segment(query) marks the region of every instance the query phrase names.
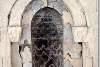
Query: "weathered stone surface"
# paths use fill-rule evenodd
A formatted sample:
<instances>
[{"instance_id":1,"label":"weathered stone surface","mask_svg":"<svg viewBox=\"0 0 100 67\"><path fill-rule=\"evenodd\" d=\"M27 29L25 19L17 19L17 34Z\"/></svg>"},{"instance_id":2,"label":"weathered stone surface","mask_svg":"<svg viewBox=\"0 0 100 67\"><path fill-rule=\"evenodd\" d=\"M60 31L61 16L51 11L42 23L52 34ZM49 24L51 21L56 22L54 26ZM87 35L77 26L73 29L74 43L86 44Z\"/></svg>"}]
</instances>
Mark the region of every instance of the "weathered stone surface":
<instances>
[{"instance_id":1,"label":"weathered stone surface","mask_svg":"<svg viewBox=\"0 0 100 67\"><path fill-rule=\"evenodd\" d=\"M69 64L69 61L67 65L75 67L82 67L82 66L83 65L83 67L94 67L98 67L98 44L97 46L98 38L98 20L98 12L97 5L96 5L98 0L72 0L74 1L68 0L63 0L66 6L67 9L67 6L70 10L72 16L72 20L71 18L69 14L70 13L63 12L64 16L64 26L67 28L65 24L67 23L67 22L71 24L71 25L76 26L75 28L75 30L73 26L72 30L73 34L75 43L76 42L86 42L89 44L85 45L83 43L83 47L84 49L82 50L83 52L83 62L82 61L82 57L81 59L74 59L70 58L70 55L67 56L67 54L72 50L68 49L64 49L65 53L64 51L65 55L64 56L66 57L65 60L69 59L70 63ZM0 0L0 26L1 34L0 40L1 38L0 45L0 67L11 67L11 57L10 52L11 47L10 45L10 41L15 41L15 42L19 40L20 38L19 34L21 34L22 33L13 34L13 32L10 36L11 38L10 40L7 31L8 27L8 24L11 26L19 26L17 27L21 26L21 18L23 15L24 10L26 7L31 1L31 0ZM39 1L39 2L33 5L34 6L31 10L34 9L33 12L29 13L29 14L33 15L41 8L42 8L48 4L49 4L48 7L56 8L57 9L60 14L62 10L62 7L60 7L61 2L55 4L56 1L62 1L60 0L48 0L51 1L51 5L50 3L46 3L46 0L42 1L38 0ZM75 44L71 43L73 38L69 36L69 37L67 35L68 31L64 36L67 36L65 37L70 39L68 40L70 41L66 43L65 41L64 46L64 48L68 47L73 48L71 47L75 48L75 50L77 53L77 50L80 51L80 50L76 49L76 46L69 46ZM84 26L88 26L88 30L87 28L86 30L82 28ZM11 12L11 15L8 16L10 10ZM73 57L75 57L76 58L78 56L73 55ZM14 33L17 31L10 30L13 31ZM10 23L7 22L9 22L9 18L10 19ZM29 19L29 22L30 22L31 19ZM11 11L11 7L12 7L12 11ZM27 21L24 23L28 22L28 20ZM24 65L26 66L29 64ZM36 1L38 1L37 0L33 0ZM29 11L30 9L30 8L28 9ZM28 18L27 17L25 18L28 19ZM24 19L23 23L25 21ZM77 27L78 27L77 30L76 28ZM16 48L17 50L19 49L17 48ZM90 6L91 3L91 8ZM24 36L25 37L27 34ZM2 61L3 58L3 63ZM80 64L82 63L83 63L84 64ZM14 3L15 1L15 5ZM31 16L30 18L32 18ZM27 30L29 30L28 28ZM14 35L14 39L13 37ZM87 47L88 45L88 49ZM74 52L73 50L72 52ZM15 53L14 55L16 55ZM17 63L16 65L18 65ZM86 32L87 31L89 32ZM15 38L16 37L18 38Z\"/></svg>"},{"instance_id":2,"label":"weathered stone surface","mask_svg":"<svg viewBox=\"0 0 100 67\"><path fill-rule=\"evenodd\" d=\"M46 7L48 6L47 2L48 4L47 0L42 0L44 4L45 8Z\"/></svg>"},{"instance_id":3,"label":"weathered stone surface","mask_svg":"<svg viewBox=\"0 0 100 67\"><path fill-rule=\"evenodd\" d=\"M77 42L85 42L85 41L87 38L88 31L87 27L72 27L73 37L74 35L74 41Z\"/></svg>"},{"instance_id":4,"label":"weathered stone surface","mask_svg":"<svg viewBox=\"0 0 100 67\"><path fill-rule=\"evenodd\" d=\"M12 67L22 67L22 63L23 63L21 59L21 57L19 51L19 44L17 43L12 43L11 50L11 61Z\"/></svg>"},{"instance_id":5,"label":"weathered stone surface","mask_svg":"<svg viewBox=\"0 0 100 67\"><path fill-rule=\"evenodd\" d=\"M94 5L97 4L98 4L98 0L93 1L95 2L90 1L84 2L81 0L82 3L86 11L87 21L88 21L87 24L89 26L88 37L87 42L88 40L89 46L91 49L90 49L92 52L93 57L94 59L93 58L94 62L93 65L94 63L94 67L97 67L98 65L98 56L97 58L98 54L98 48L97 50L98 46L97 43L98 45L98 32L97 34L98 30L98 10L97 6ZM90 8L88 4L91 4L91 6ZM85 3L87 4L84 4ZM99 48L100 48L100 47L99 46ZM100 54L100 51L99 52ZM99 64L100 64L100 63L99 62Z\"/></svg>"},{"instance_id":6,"label":"weathered stone surface","mask_svg":"<svg viewBox=\"0 0 100 67\"><path fill-rule=\"evenodd\" d=\"M82 66L87 67L93 67L93 58L91 57L86 57L83 62L85 64Z\"/></svg>"},{"instance_id":7,"label":"weathered stone surface","mask_svg":"<svg viewBox=\"0 0 100 67\"><path fill-rule=\"evenodd\" d=\"M82 56L82 44L74 43L72 47L71 54L71 58L76 59L80 59Z\"/></svg>"},{"instance_id":8,"label":"weathered stone surface","mask_svg":"<svg viewBox=\"0 0 100 67\"><path fill-rule=\"evenodd\" d=\"M63 17L62 15L64 25L68 24L68 23L72 25L73 27L74 22L73 21L73 17L72 17L70 12L69 11L68 13L66 8L63 12Z\"/></svg>"},{"instance_id":9,"label":"weathered stone surface","mask_svg":"<svg viewBox=\"0 0 100 67\"><path fill-rule=\"evenodd\" d=\"M87 67L93 67L93 58L91 50L88 44L89 43L83 43L83 51L82 49L83 53L83 60L84 58L83 63L84 65L82 66ZM88 62L89 62L89 63L88 64Z\"/></svg>"},{"instance_id":10,"label":"weathered stone surface","mask_svg":"<svg viewBox=\"0 0 100 67\"><path fill-rule=\"evenodd\" d=\"M72 26L86 26L86 15L85 17L84 12L85 12L83 6L81 4L80 0L72 0L74 1L68 0L64 0L65 5L69 6L67 7L70 8L71 13L73 17L74 25Z\"/></svg>"},{"instance_id":11,"label":"weathered stone surface","mask_svg":"<svg viewBox=\"0 0 100 67\"><path fill-rule=\"evenodd\" d=\"M66 43L74 44L73 43L74 40L73 33L72 29L71 24L67 23L69 24L65 23L67 24L64 24L64 45L65 43L67 47L67 44Z\"/></svg>"},{"instance_id":12,"label":"weathered stone surface","mask_svg":"<svg viewBox=\"0 0 100 67\"><path fill-rule=\"evenodd\" d=\"M8 27L8 31L9 37L11 42L19 42L21 35L21 31L22 33L21 27Z\"/></svg>"},{"instance_id":13,"label":"weathered stone surface","mask_svg":"<svg viewBox=\"0 0 100 67\"><path fill-rule=\"evenodd\" d=\"M55 9L62 15L63 15L64 5L63 0L59 0L50 2L48 0L48 7L54 8Z\"/></svg>"},{"instance_id":14,"label":"weathered stone surface","mask_svg":"<svg viewBox=\"0 0 100 67\"><path fill-rule=\"evenodd\" d=\"M80 59L72 59L70 60L72 65L74 66L72 67L82 67L83 66L82 61L83 61L81 57Z\"/></svg>"},{"instance_id":15,"label":"weathered stone surface","mask_svg":"<svg viewBox=\"0 0 100 67\"><path fill-rule=\"evenodd\" d=\"M23 65L23 67L32 67L32 59L31 55L32 57L31 52L29 47L25 47L24 49L25 50L20 53L22 57L23 61L22 59Z\"/></svg>"},{"instance_id":16,"label":"weathered stone surface","mask_svg":"<svg viewBox=\"0 0 100 67\"><path fill-rule=\"evenodd\" d=\"M69 56L71 55L63 55L65 56L64 59L64 63L65 67L67 66L76 67L82 67L83 66L82 63L82 57L79 59L74 59L76 58L73 59Z\"/></svg>"},{"instance_id":17,"label":"weathered stone surface","mask_svg":"<svg viewBox=\"0 0 100 67\"><path fill-rule=\"evenodd\" d=\"M46 7L46 4L43 2L46 2L41 0L37 0L32 3L32 7L33 15L40 9Z\"/></svg>"},{"instance_id":18,"label":"weathered stone surface","mask_svg":"<svg viewBox=\"0 0 100 67\"><path fill-rule=\"evenodd\" d=\"M97 67L98 61L98 33L96 32L97 30L96 29L98 28L94 27L91 26L88 30L89 30L88 33L88 38L87 39L88 45L90 49L91 53L93 56L93 60L95 60L93 64L94 64L96 65L93 65ZM94 25L95 25L95 24L94 23Z\"/></svg>"},{"instance_id":19,"label":"weathered stone surface","mask_svg":"<svg viewBox=\"0 0 100 67\"><path fill-rule=\"evenodd\" d=\"M30 32L31 26L31 21L33 17L33 12L31 8L30 10L25 12L23 16L22 23L22 32L23 30L21 37L21 41L20 39L21 44L23 44L25 39L26 39L30 42L28 43L31 44L31 30Z\"/></svg>"},{"instance_id":20,"label":"weathered stone surface","mask_svg":"<svg viewBox=\"0 0 100 67\"><path fill-rule=\"evenodd\" d=\"M1 38L0 43L0 52L1 50L0 55L0 67L11 67L11 60L10 56L11 58L10 51L10 44L9 46L10 43L8 39L9 39L8 36L7 31L8 19L8 15L10 11L10 10L13 5L15 1L16 0L0 0L0 40ZM6 59L4 60L2 62L2 59ZM2 65L1 66L1 64L2 64Z\"/></svg>"},{"instance_id":21,"label":"weathered stone surface","mask_svg":"<svg viewBox=\"0 0 100 67\"><path fill-rule=\"evenodd\" d=\"M21 1L17 1L13 7L13 9L11 11L11 15L10 19L9 26L21 26L21 21L20 23L22 15L22 14L24 11L24 10L26 7L31 1L32 0L19 0ZM22 3L23 3L23 4L22 5Z\"/></svg>"},{"instance_id":22,"label":"weathered stone surface","mask_svg":"<svg viewBox=\"0 0 100 67\"><path fill-rule=\"evenodd\" d=\"M73 66L69 60L68 60L64 62L64 67L73 67Z\"/></svg>"}]
</instances>

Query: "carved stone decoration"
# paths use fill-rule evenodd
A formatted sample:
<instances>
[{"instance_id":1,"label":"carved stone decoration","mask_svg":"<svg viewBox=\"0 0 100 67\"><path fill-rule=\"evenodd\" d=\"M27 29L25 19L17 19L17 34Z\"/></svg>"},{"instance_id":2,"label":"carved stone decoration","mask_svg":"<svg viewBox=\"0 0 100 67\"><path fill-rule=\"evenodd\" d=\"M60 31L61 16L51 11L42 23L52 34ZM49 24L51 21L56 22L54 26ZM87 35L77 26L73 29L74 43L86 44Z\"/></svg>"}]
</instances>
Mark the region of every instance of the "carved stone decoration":
<instances>
[{"instance_id":1,"label":"carved stone decoration","mask_svg":"<svg viewBox=\"0 0 100 67\"><path fill-rule=\"evenodd\" d=\"M31 33L32 49L32 67L63 67L64 63L63 65L63 27L62 16L54 9L52 8L46 7L44 8L39 10L34 16L31 22Z\"/></svg>"}]
</instances>

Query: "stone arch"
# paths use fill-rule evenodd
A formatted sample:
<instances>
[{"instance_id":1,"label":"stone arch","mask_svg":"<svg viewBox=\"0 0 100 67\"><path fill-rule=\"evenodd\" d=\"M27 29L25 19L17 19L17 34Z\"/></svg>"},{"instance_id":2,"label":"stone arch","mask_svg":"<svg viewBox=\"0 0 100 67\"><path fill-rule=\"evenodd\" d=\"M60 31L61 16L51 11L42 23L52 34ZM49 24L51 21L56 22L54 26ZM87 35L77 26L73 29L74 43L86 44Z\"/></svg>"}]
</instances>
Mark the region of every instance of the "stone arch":
<instances>
[{"instance_id":1,"label":"stone arch","mask_svg":"<svg viewBox=\"0 0 100 67\"><path fill-rule=\"evenodd\" d=\"M12 9L12 11L11 11L11 17L10 17L9 28L8 28L9 33L11 34L9 36L10 36L10 40L11 40L11 42L19 42L22 34L21 32L22 32L22 25L23 23L22 23L22 19L23 19L25 13L29 12L27 10L33 11L33 13L32 12L30 18L31 18L30 20L32 19L32 16L41 8L43 8L48 6L48 7L55 8L61 15L64 15L60 11L64 11L64 9L59 10L59 7L61 8L63 8L63 7L57 6L57 3L60 4L62 2L59 0L60 2L58 2L56 3L56 6L54 6L55 2L52 2L53 3L53 5L47 5L47 4L44 4L44 2L42 0L40 4L40 1L39 0L31 1L31 0L29 0L27 1L27 0L19 0L18 2L16 2L16 4L15 4L14 8ZM85 15L81 13L81 11L78 11L78 10L81 10L79 9L80 8L79 6L76 6L78 8L76 12L74 11L75 9L73 10L73 8L72 8L72 3L69 4L67 3L70 9L68 9L69 11L71 11L72 16L73 15L73 18L71 17L71 19L72 21L71 21L72 23L71 23L71 26L78 26L78 24L77 24L76 19L79 17L79 18L83 18L84 19L84 17L83 17ZM30 6L30 3L31 5L34 4L35 5L35 3L37 3L38 9L36 9L36 10L34 9L33 8L36 8L34 7L32 8L32 6ZM75 15L77 15L75 14L77 11L82 14L81 15L79 13L77 18L75 18ZM86 25L87 24L79 19L79 21L80 21L83 23L82 26ZM66 21L64 25L65 25L65 27L67 27L66 25L71 22L69 22L67 23ZM15 32L15 31L18 31L18 33L14 33L12 34L11 32ZM72 41L73 37L69 37L66 39L71 38L71 41ZM77 4L75 1L73 2L74 5ZM26 2L23 5L22 2ZM65 12L67 12L68 13L68 11L67 10L65 10ZM30 8L29 9L27 7L29 7L30 6ZM65 6L66 9L68 8ZM19 6L22 6L22 7L19 7ZM17 14L16 11L18 11ZM69 25L69 28L70 28L70 25ZM39 4L40 6L38 6ZM81 25L79 25L80 27ZM17 35L17 37L15 35ZM70 12L69 15L70 15ZM79 16L82 16L82 17ZM21 10L19 11L19 10ZM17 16L15 17L15 16ZM71 34L72 35L72 33ZM66 2L65 2L66 3ZM41 5L40 5L41 4ZM35 11L34 10L35 10ZM73 23L74 22L74 23ZM78 22L79 23L79 22ZM20 31L19 31L20 30ZM70 33L70 32L69 32Z\"/></svg>"},{"instance_id":2,"label":"stone arch","mask_svg":"<svg viewBox=\"0 0 100 67\"><path fill-rule=\"evenodd\" d=\"M20 26L21 23L19 22L21 20L21 17L23 15L23 13L28 5L32 2L34 2L30 0L27 1L26 0L21 0L16 2L15 6L13 8L11 12L11 17L10 17L10 21L9 24L10 26L14 26L14 25L11 24L15 24L15 26L17 25L17 26ZM68 4L67 1L64 1L65 2L65 6L64 7L67 9L69 7L70 9L67 10L70 10L72 14L72 15L74 15L74 14L76 15L77 14L77 19L79 17L79 18L82 18L82 16L81 15L83 15L83 19L84 19L83 21L86 19L84 18L84 14L82 14L82 6L81 6L76 1L71 2L71 1L68 1ZM74 20L75 24L78 23L76 22L76 19L74 19L75 17L73 16L73 20ZM77 5L75 6L77 9L74 8L73 10L73 5ZM20 5L23 5L23 7L19 7ZM16 17L15 16L14 14L17 14ZM24 2L24 4L21 3ZM50 7L53 7L49 5ZM18 11L18 10L21 10L21 11ZM18 22L15 22L17 20ZM84 24L87 24L84 22ZM44 6L46 6L45 4ZM19 16L17 16L19 14ZM14 19L13 17L15 17ZM82 22L81 20L79 19ZM72 4L74 4L72 5ZM75 11L76 10L76 12ZM16 12L17 11L17 13ZM76 13L76 12L78 12ZM18 18L20 18L18 19ZM67 5L67 6L66 5ZM78 6L79 5L79 6ZM76 13L76 14L75 13ZM78 14L77 13L78 13ZM81 13L81 14L80 14ZM13 21L14 21L14 22ZM14 22L15 22L15 23ZM17 23L17 24L16 24Z\"/></svg>"},{"instance_id":3,"label":"stone arch","mask_svg":"<svg viewBox=\"0 0 100 67\"><path fill-rule=\"evenodd\" d=\"M23 15L23 13L25 11L26 8L30 4L30 2L35 2L35 1L31 1L31 0L20 0L16 2L16 4L13 7L11 11L11 17L10 18L9 26L20 26L21 22L20 21L22 18L21 17ZM82 5L78 1L75 0L73 2L69 0L69 1L64 1L64 4L68 6L64 6L65 8L69 7L73 17L73 20L75 22L74 25L76 25L76 26L79 24L79 22L84 24L82 24L83 27L84 25L88 24L86 23L86 17L84 16L84 9L82 8ZM44 6L50 6L51 7L54 7L50 5L45 5L45 4L42 6L43 8ZM76 22L77 18L81 18L79 19L79 22ZM75 15L77 15L77 17L75 18ZM45 3L43 1L40 2ZM22 6L22 7L19 7L19 6ZM59 0L61 2L61 1ZM24 3L22 4L22 3ZM72 5L72 4L74 4ZM74 5L74 7L73 6ZM74 7L76 7L74 8ZM16 12L18 12L16 13ZM17 16L15 17L15 16ZM38 2L38 1L37 1ZM63 2L63 1L62 2ZM59 3L59 2L58 2ZM57 8L56 8L57 9ZM83 19L83 20L82 20Z\"/></svg>"},{"instance_id":4,"label":"stone arch","mask_svg":"<svg viewBox=\"0 0 100 67\"><path fill-rule=\"evenodd\" d=\"M72 16L73 22L72 26L81 26L86 27L87 25L87 20L84 8L79 0L72 0L74 1L67 0L69 1L64 0L64 6L66 10L67 8L70 12ZM78 21L77 22L77 20L78 20Z\"/></svg>"},{"instance_id":5,"label":"stone arch","mask_svg":"<svg viewBox=\"0 0 100 67\"><path fill-rule=\"evenodd\" d=\"M43 8L47 7L45 4L40 6L37 5L40 5L40 4L35 5L35 3L39 3L38 1L34 2L34 1L30 2L24 10L21 17L21 22L20 22L21 28L24 28L25 24L27 27L30 27L31 24L30 22L31 22L32 18L35 14L39 10ZM63 11L61 12L57 10L57 8L51 6L49 6L49 8L54 8L55 10L58 11L60 15L61 14L61 16ZM22 38L28 34L24 35L21 37L21 40L23 40L24 41L25 38ZM26 30L30 32L29 30L30 28L28 28L28 30ZM29 36L28 39L32 38ZM26 20L27 18L28 20ZM30 35L30 33L28 33ZM23 23L26 22L26 23ZM33 6L34 6L34 7ZM36 7L37 6L37 7ZM23 30L23 29L22 29ZM31 43L31 42L30 43Z\"/></svg>"},{"instance_id":6,"label":"stone arch","mask_svg":"<svg viewBox=\"0 0 100 67\"><path fill-rule=\"evenodd\" d=\"M18 35L17 39L15 36L10 35L10 39L13 43L13 41L17 42L16 41L18 42L20 38L19 38L21 35L22 28L21 27L21 21L24 14L27 10L27 7L32 3L37 3L37 7L39 3L40 6L36 10L35 12L33 9L32 9L34 12L33 16L37 10L38 11L41 7L42 8L47 6L53 8L54 8L60 12L60 14L62 10L63 11L65 12L62 14L64 17L69 14L71 21L71 22L68 21L67 23L65 19L65 23L64 21L65 25L68 23L71 23L72 26L86 26L87 24L86 17L84 13L84 10L80 4L76 2L78 1L72 1L74 2L68 1L69 2L65 1L64 0L64 4L64 6L62 6L63 4L61 5L62 7L60 7L60 5L57 6L57 3L60 4L62 1L63 3L63 1L59 0L58 2L51 2L53 3L51 4L43 4L48 2L47 1L43 1L41 0L41 4L40 1L36 0L38 1L34 0L36 1L28 0L18 0L13 7L11 11L10 19L8 29L9 34L11 34L11 32L9 32L11 28L11 27L15 27L17 29L12 30L14 31L18 29L17 28L21 31L17 31L20 33L17 33ZM64 8L60 10L59 10L59 6L60 8ZM76 8L73 8L73 4L74 6ZM78 19L78 23L77 20L77 19ZM34 6L33 8L35 8ZM28 10L30 10L29 8ZM81 19L79 19L77 18L79 18ZM16 35L15 33L14 35ZM20 7L21 6L23 7ZM65 16L64 15L65 13Z\"/></svg>"}]
</instances>

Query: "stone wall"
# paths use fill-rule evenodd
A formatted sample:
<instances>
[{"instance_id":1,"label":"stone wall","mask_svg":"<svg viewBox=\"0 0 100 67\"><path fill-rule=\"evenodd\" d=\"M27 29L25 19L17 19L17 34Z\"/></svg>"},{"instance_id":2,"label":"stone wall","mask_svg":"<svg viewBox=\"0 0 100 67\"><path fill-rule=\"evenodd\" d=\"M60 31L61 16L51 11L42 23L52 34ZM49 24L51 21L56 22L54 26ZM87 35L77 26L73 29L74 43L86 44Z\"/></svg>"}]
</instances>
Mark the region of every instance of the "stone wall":
<instances>
[{"instance_id":1,"label":"stone wall","mask_svg":"<svg viewBox=\"0 0 100 67\"><path fill-rule=\"evenodd\" d=\"M62 15L64 27L64 45L63 43L64 49L64 67L98 67L98 9L97 4L98 6L98 0L72 0L74 1L68 0L0 0L0 52L0 67L21 67L22 61L19 52L19 44L23 44L23 39L28 38L29 40L29 44L31 43L30 38L31 37L26 35L30 35L30 33L24 34L21 33L24 32L30 32L29 27L30 27L30 23L35 13L42 8L46 7L50 7L55 9L56 10ZM28 59L30 60L30 54L29 50L27 53L27 47L25 52L24 50L25 55L24 58L27 57L29 57ZM26 64L26 67L27 67L28 64ZM27 54L28 52L28 56Z\"/></svg>"}]
</instances>

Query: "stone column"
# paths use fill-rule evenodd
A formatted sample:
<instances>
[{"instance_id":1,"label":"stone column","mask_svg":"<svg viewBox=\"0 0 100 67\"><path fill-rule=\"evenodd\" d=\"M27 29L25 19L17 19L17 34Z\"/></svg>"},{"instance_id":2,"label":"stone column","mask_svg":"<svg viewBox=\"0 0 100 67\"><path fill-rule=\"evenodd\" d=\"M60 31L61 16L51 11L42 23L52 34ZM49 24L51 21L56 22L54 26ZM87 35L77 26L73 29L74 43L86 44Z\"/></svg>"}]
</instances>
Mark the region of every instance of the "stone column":
<instances>
[{"instance_id":1,"label":"stone column","mask_svg":"<svg viewBox=\"0 0 100 67\"><path fill-rule=\"evenodd\" d=\"M11 61L12 67L22 67L22 63L21 58L19 52L19 45L16 41L15 43L12 43L11 48Z\"/></svg>"}]
</instances>

